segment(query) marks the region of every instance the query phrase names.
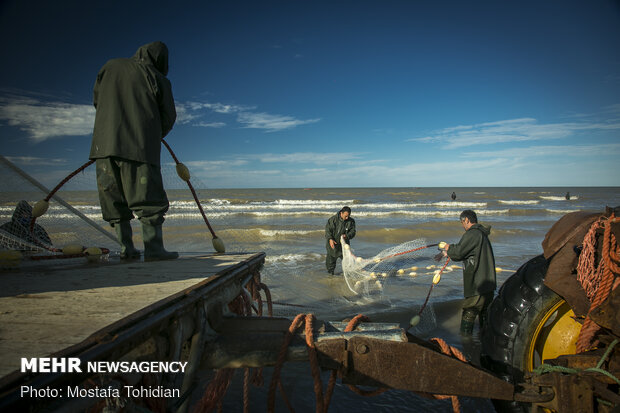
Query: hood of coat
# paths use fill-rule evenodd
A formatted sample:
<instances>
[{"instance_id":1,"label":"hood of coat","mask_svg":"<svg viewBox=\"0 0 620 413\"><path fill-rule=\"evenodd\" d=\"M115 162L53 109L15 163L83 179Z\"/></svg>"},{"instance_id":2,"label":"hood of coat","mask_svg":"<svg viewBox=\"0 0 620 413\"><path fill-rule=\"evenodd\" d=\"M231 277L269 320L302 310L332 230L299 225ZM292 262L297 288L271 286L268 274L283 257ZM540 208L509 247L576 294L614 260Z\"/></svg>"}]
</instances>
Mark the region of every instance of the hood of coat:
<instances>
[{"instance_id":1,"label":"hood of coat","mask_svg":"<svg viewBox=\"0 0 620 413\"><path fill-rule=\"evenodd\" d=\"M164 43L160 41L155 42L149 43L142 46L137 50L134 56L137 60L153 66L166 77L168 70L168 48Z\"/></svg>"},{"instance_id":2,"label":"hood of coat","mask_svg":"<svg viewBox=\"0 0 620 413\"><path fill-rule=\"evenodd\" d=\"M469 230L474 229L474 228L479 230L483 232L485 235L489 236L489 235L491 231L491 226L487 227L484 226L478 223L476 223L471 226Z\"/></svg>"}]
</instances>

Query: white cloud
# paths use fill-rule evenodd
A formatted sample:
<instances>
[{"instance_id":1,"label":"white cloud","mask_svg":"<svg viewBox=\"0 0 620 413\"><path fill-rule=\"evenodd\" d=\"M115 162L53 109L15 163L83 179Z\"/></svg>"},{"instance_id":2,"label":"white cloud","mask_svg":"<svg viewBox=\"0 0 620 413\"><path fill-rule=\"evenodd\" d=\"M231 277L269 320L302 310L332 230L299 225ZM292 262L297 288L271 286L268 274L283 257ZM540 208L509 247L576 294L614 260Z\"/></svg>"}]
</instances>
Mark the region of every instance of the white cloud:
<instances>
[{"instance_id":1,"label":"white cloud","mask_svg":"<svg viewBox=\"0 0 620 413\"><path fill-rule=\"evenodd\" d=\"M237 121L245 125L245 128L263 129L269 132L273 132L297 127L301 125L319 122L321 119L312 119L304 120L296 119L290 116L282 115L275 115L263 113L242 112L238 114Z\"/></svg>"},{"instance_id":2,"label":"white cloud","mask_svg":"<svg viewBox=\"0 0 620 413\"><path fill-rule=\"evenodd\" d=\"M226 123L222 122L199 122L194 125L200 127L215 128L220 128L226 126Z\"/></svg>"},{"instance_id":3,"label":"white cloud","mask_svg":"<svg viewBox=\"0 0 620 413\"><path fill-rule=\"evenodd\" d=\"M320 165L333 164L337 164L345 162L348 163L359 159L360 154L350 153L324 153L302 152L296 152L298 153L278 154L269 153L253 155L250 158L259 160L265 163L308 163Z\"/></svg>"},{"instance_id":4,"label":"white cloud","mask_svg":"<svg viewBox=\"0 0 620 413\"><path fill-rule=\"evenodd\" d=\"M513 148L496 151L480 151L463 153L464 157L478 158L483 157L489 157L493 158L497 157L516 158L543 157L547 158L555 156L566 157L592 157L615 156L620 156L620 143L612 144L584 145L535 146L519 148Z\"/></svg>"},{"instance_id":5,"label":"white cloud","mask_svg":"<svg viewBox=\"0 0 620 413\"><path fill-rule=\"evenodd\" d=\"M441 143L443 149L454 149L464 147L502 143L562 139L573 136L576 131L592 130L620 130L620 122L613 120L606 122L572 122L541 124L531 117L468 125L464 125L442 129L434 135L427 137L410 139L408 140L424 143Z\"/></svg>"},{"instance_id":6,"label":"white cloud","mask_svg":"<svg viewBox=\"0 0 620 413\"><path fill-rule=\"evenodd\" d=\"M16 127L29 134L29 138L36 142L41 142L53 137L64 136L84 136L92 134L95 112L95 108L91 105L73 104L58 102L44 102L34 98L18 96L0 98L0 120L6 121L8 125Z\"/></svg>"},{"instance_id":7,"label":"white cloud","mask_svg":"<svg viewBox=\"0 0 620 413\"><path fill-rule=\"evenodd\" d=\"M8 155L7 159L12 162L19 165L34 166L54 166L64 165L68 162L66 159L56 158L45 158L25 156L17 156L13 157Z\"/></svg>"}]
</instances>

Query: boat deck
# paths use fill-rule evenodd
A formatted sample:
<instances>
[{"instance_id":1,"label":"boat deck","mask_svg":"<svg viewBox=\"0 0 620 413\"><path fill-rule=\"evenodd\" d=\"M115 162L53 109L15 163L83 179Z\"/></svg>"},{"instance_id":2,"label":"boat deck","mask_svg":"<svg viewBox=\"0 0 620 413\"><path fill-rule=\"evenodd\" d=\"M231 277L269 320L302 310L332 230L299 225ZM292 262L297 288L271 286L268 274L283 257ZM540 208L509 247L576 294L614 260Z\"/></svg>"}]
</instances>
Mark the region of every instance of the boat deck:
<instances>
[{"instance_id":1,"label":"boat deck","mask_svg":"<svg viewBox=\"0 0 620 413\"><path fill-rule=\"evenodd\" d=\"M171 303L173 298L189 294L194 291L201 295L210 289L209 284L224 273L250 271L249 264L255 267L264 261L264 253L254 254L227 254L183 255L177 260L153 262L120 262L119 258L97 263L83 263L71 266L41 264L31 268L25 268L0 272L0 379L20 368L21 358L46 357L82 343L100 331L115 324L122 324L147 308L163 308Z\"/></svg>"}]
</instances>

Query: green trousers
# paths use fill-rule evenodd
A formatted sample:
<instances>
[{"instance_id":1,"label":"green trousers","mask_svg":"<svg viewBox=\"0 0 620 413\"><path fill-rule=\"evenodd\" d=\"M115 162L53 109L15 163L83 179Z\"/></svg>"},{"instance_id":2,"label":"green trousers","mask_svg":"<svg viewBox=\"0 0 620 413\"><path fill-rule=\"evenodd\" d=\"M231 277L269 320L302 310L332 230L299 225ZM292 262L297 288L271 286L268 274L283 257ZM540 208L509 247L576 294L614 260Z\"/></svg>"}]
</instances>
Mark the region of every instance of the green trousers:
<instances>
[{"instance_id":1,"label":"green trousers","mask_svg":"<svg viewBox=\"0 0 620 413\"><path fill-rule=\"evenodd\" d=\"M128 221L137 216L140 221L152 225L161 225L164 220L164 216L170 206L163 185L160 166L156 165L110 157L96 160L96 169L98 190L103 219L111 224L115 224L124 221Z\"/></svg>"},{"instance_id":2,"label":"green trousers","mask_svg":"<svg viewBox=\"0 0 620 413\"><path fill-rule=\"evenodd\" d=\"M477 316L479 319L480 327L481 329L486 321L486 312L494 297L494 292L492 292L474 296L465 298L462 305L461 333L472 334L474 323Z\"/></svg>"},{"instance_id":3,"label":"green trousers","mask_svg":"<svg viewBox=\"0 0 620 413\"><path fill-rule=\"evenodd\" d=\"M338 258L342 259L343 255L342 254L342 246L338 243L333 250L330 245L328 240L326 244L326 266L328 273L333 273L335 269Z\"/></svg>"}]
</instances>

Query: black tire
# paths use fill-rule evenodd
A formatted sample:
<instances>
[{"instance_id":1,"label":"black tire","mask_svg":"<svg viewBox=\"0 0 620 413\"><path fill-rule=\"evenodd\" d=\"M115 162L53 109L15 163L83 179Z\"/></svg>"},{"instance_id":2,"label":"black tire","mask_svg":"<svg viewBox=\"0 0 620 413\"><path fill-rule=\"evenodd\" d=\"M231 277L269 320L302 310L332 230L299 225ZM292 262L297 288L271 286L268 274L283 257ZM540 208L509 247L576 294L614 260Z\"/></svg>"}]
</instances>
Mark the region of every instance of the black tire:
<instances>
[{"instance_id":1,"label":"black tire","mask_svg":"<svg viewBox=\"0 0 620 413\"><path fill-rule=\"evenodd\" d=\"M516 273L509 277L501 287L498 294L489 307L487 315L487 322L481 333L481 361L483 366L509 382L516 383L523 382L524 372L531 370L533 365L540 364L541 360L535 360L528 352L540 333L541 325L548 322L549 312L560 306L568 307L563 299L543 284L548 264L544 256L540 255L532 259L519 268ZM522 403L492 400L497 412L530 412L531 405Z\"/></svg>"}]
</instances>

